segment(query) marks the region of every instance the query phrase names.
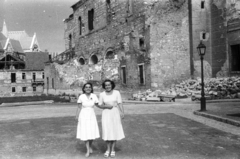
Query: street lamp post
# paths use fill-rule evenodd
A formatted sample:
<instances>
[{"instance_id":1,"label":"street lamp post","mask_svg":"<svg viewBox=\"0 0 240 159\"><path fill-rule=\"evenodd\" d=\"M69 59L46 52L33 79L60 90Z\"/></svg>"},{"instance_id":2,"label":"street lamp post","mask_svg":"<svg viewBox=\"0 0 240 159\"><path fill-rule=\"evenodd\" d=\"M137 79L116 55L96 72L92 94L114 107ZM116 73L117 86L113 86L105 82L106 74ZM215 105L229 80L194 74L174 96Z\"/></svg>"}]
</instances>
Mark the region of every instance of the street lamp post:
<instances>
[{"instance_id":1,"label":"street lamp post","mask_svg":"<svg viewBox=\"0 0 240 159\"><path fill-rule=\"evenodd\" d=\"M204 81L203 66L203 58L205 54L206 50L206 47L202 42L201 40L200 43L197 48L201 61L201 87L202 85L201 92L201 100L200 98L201 102L201 110L199 111L206 111L206 100L204 90Z\"/></svg>"}]
</instances>

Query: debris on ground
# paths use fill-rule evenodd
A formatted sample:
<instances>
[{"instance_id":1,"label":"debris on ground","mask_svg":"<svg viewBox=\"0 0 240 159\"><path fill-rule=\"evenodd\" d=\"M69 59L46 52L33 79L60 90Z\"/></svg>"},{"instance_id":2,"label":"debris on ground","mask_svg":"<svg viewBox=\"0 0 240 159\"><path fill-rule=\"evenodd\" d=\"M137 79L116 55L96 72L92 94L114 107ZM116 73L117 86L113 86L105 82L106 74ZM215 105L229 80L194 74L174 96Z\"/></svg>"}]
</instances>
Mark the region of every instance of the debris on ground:
<instances>
[{"instance_id":1,"label":"debris on ground","mask_svg":"<svg viewBox=\"0 0 240 159\"><path fill-rule=\"evenodd\" d=\"M146 101L175 101L175 98L189 98L189 97L193 100L191 101L200 100L202 87L201 86L201 79L199 78L197 79L190 79L182 82L182 83L174 85L170 88L164 91L158 90L153 91L149 89L143 92L139 91L138 93L133 94L131 99L133 100ZM226 77L224 78L213 78L205 79L204 82L205 86L204 87L204 91L206 99L210 100L211 99L229 99L240 98L240 77Z\"/></svg>"}]
</instances>

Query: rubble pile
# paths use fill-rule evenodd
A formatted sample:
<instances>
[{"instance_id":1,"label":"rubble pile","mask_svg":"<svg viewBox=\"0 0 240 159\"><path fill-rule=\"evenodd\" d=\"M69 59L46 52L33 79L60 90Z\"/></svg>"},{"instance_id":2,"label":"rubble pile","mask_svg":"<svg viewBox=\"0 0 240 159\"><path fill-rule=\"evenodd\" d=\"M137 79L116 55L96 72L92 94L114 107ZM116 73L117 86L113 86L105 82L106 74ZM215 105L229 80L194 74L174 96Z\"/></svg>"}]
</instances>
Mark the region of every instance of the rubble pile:
<instances>
[{"instance_id":1,"label":"rubble pile","mask_svg":"<svg viewBox=\"0 0 240 159\"><path fill-rule=\"evenodd\" d=\"M201 80L200 78L198 79L190 79L182 82L182 83L174 85L170 88L164 91L159 90L153 91L149 90L142 92L139 91L138 93L134 94L132 99L137 100L148 100L148 98L152 97L156 97L156 101L158 96L159 97L164 96L169 97L173 96L177 98L184 98L191 97L193 101L195 100L199 100L201 96ZM205 79L204 84L205 84L204 88L205 96L208 99L227 99L240 98L240 77L226 77L224 78L213 78Z\"/></svg>"}]
</instances>

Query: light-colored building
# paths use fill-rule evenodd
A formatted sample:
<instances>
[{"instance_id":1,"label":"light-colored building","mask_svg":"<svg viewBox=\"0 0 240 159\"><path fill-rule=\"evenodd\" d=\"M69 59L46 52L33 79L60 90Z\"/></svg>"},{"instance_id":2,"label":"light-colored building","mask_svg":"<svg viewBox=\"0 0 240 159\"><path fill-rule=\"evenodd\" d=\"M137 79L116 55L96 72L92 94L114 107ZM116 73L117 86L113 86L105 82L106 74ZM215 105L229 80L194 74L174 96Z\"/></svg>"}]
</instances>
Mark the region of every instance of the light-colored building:
<instances>
[{"instance_id":1,"label":"light-colored building","mask_svg":"<svg viewBox=\"0 0 240 159\"><path fill-rule=\"evenodd\" d=\"M7 29L7 25L4 19L2 30L1 32L3 36L7 39L8 39L5 44L6 46L9 45L9 41L14 40L19 42L22 48L23 52L37 52L41 51L40 48L37 38L37 36L35 32L33 36L29 36L24 29L24 31L10 31Z\"/></svg>"}]
</instances>

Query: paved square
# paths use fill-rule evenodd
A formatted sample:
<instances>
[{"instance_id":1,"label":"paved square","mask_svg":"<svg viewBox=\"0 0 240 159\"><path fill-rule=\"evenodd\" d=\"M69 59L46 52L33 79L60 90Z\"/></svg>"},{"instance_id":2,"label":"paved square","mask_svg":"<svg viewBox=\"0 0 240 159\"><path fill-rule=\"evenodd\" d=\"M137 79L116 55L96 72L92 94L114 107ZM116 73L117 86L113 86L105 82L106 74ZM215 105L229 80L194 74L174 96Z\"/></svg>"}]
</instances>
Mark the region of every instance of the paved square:
<instances>
[{"instance_id":1,"label":"paved square","mask_svg":"<svg viewBox=\"0 0 240 159\"><path fill-rule=\"evenodd\" d=\"M240 156L240 136L232 135L204 125L200 123L181 117L171 113L166 113L164 114L143 114L127 115L123 121L126 138L118 142L117 143L117 149L116 158L157 158L170 159L201 158L213 159L217 158L224 159L238 159ZM53 159L60 158L64 159L73 158L85 158L84 155L86 150L83 142L79 141L75 138L76 130L76 122L73 117L58 117L56 118L32 119L25 120L0 122L0 158L28 159ZM89 158L103 158L103 154L105 150L106 146L102 139L97 139L94 143L94 152ZM101 117L97 115L98 121L100 121ZM99 127L101 132L101 122L99 122Z\"/></svg>"}]
</instances>

